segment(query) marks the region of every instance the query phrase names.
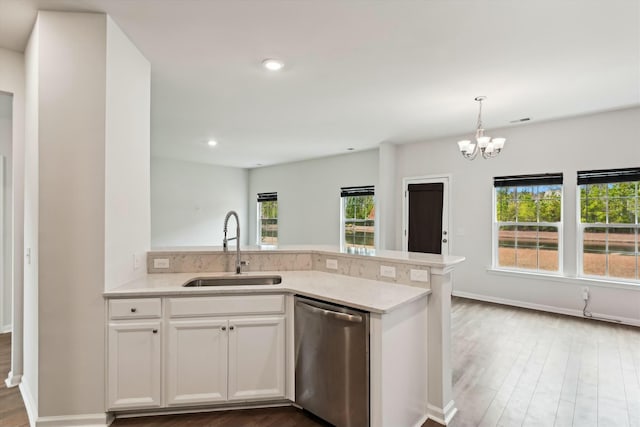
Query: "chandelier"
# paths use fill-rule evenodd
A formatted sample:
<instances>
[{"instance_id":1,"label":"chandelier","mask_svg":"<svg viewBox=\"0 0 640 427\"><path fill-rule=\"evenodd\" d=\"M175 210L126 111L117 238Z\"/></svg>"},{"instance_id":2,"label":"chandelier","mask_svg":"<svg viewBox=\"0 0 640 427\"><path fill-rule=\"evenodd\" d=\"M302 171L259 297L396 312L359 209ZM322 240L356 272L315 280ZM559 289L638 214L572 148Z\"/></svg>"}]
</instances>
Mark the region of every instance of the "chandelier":
<instances>
[{"instance_id":1,"label":"chandelier","mask_svg":"<svg viewBox=\"0 0 640 427\"><path fill-rule=\"evenodd\" d=\"M477 127L475 137L475 141L467 140L462 140L458 142L459 149L464 158L471 160L475 159L480 151L483 158L487 159L495 157L500 153L504 146L506 139L504 138L492 138L484 134L485 130L482 125L482 103L486 98L486 96L479 96L474 99L479 103L479 111L477 123Z\"/></svg>"}]
</instances>

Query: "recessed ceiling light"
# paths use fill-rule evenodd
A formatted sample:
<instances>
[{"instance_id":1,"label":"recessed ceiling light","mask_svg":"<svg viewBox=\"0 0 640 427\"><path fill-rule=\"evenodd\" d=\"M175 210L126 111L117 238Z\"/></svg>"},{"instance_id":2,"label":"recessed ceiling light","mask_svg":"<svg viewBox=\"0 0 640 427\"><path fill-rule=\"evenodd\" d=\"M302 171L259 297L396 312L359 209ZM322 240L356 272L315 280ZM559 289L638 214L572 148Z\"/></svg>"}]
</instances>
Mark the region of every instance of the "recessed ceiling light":
<instances>
[{"instance_id":1,"label":"recessed ceiling light","mask_svg":"<svg viewBox=\"0 0 640 427\"><path fill-rule=\"evenodd\" d=\"M211 147L213 147L217 145L218 144L216 140L210 139L209 141L208 139L207 145Z\"/></svg>"},{"instance_id":2,"label":"recessed ceiling light","mask_svg":"<svg viewBox=\"0 0 640 427\"><path fill-rule=\"evenodd\" d=\"M262 63L263 67L271 71L276 71L280 70L284 67L284 63L282 61L275 59L266 59L262 61Z\"/></svg>"}]
</instances>

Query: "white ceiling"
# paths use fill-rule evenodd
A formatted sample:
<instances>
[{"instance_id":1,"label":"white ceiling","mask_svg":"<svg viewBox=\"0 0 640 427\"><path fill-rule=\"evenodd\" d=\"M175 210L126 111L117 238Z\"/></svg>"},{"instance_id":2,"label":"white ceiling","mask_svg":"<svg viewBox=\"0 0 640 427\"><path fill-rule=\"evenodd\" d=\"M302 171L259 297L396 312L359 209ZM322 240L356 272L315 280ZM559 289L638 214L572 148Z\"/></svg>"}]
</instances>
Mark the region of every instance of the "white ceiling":
<instances>
[{"instance_id":1,"label":"white ceiling","mask_svg":"<svg viewBox=\"0 0 640 427\"><path fill-rule=\"evenodd\" d=\"M350 147L360 150L376 147L381 142L406 143L474 131L477 108L474 96L487 95L483 116L486 128L509 126L509 121L525 117L538 121L640 105L640 0L366 0L0 0L0 46L23 51L37 9L102 11L111 15L152 64L152 151L154 155L240 167L250 167L342 153ZM268 73L259 66L262 58L280 57L287 65L280 73ZM210 137L220 141L214 150L204 144ZM457 150L452 136L452 150Z\"/></svg>"}]
</instances>

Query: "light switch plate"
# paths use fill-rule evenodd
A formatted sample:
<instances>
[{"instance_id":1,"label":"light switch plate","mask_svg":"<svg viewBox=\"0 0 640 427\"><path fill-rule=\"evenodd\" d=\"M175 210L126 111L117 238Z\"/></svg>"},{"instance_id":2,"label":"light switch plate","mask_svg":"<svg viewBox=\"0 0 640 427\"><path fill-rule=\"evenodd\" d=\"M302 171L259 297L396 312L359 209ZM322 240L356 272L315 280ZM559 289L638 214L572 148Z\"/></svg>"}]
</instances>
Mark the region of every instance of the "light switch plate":
<instances>
[{"instance_id":1,"label":"light switch plate","mask_svg":"<svg viewBox=\"0 0 640 427\"><path fill-rule=\"evenodd\" d=\"M170 266L169 259L163 258L155 258L153 262L153 266L154 268L163 269L168 269Z\"/></svg>"},{"instance_id":2,"label":"light switch plate","mask_svg":"<svg viewBox=\"0 0 640 427\"><path fill-rule=\"evenodd\" d=\"M429 272L428 270L424 270L410 269L410 279L411 281L422 282L429 282Z\"/></svg>"},{"instance_id":3,"label":"light switch plate","mask_svg":"<svg viewBox=\"0 0 640 427\"><path fill-rule=\"evenodd\" d=\"M133 256L133 266L134 270L137 269L139 269L141 264L141 257L140 253L134 253Z\"/></svg>"},{"instance_id":4,"label":"light switch plate","mask_svg":"<svg viewBox=\"0 0 640 427\"><path fill-rule=\"evenodd\" d=\"M395 278L396 276L396 268L392 266L388 266L382 265L380 267L380 274L382 277Z\"/></svg>"},{"instance_id":5,"label":"light switch plate","mask_svg":"<svg viewBox=\"0 0 640 427\"><path fill-rule=\"evenodd\" d=\"M338 264L337 259L327 259L326 262L326 268L328 269L332 269L337 270L338 268Z\"/></svg>"}]
</instances>

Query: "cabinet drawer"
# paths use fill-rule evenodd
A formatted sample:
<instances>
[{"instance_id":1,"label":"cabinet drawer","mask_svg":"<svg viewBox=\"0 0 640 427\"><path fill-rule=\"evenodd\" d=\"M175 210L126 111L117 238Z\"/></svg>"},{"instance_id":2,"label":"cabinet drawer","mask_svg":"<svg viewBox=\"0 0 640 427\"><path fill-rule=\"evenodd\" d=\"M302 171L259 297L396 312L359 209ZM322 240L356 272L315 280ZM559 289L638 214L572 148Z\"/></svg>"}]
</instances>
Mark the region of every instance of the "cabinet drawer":
<instances>
[{"instance_id":1,"label":"cabinet drawer","mask_svg":"<svg viewBox=\"0 0 640 427\"><path fill-rule=\"evenodd\" d=\"M284 313L284 295L246 295L244 296L197 297L179 298L169 298L167 307L170 317L188 317L199 316L249 314L277 314Z\"/></svg>"},{"instance_id":2,"label":"cabinet drawer","mask_svg":"<svg viewBox=\"0 0 640 427\"><path fill-rule=\"evenodd\" d=\"M161 316L161 298L145 298L143 299L115 299L109 301L110 318L114 320L121 319L154 318L157 318Z\"/></svg>"}]
</instances>

